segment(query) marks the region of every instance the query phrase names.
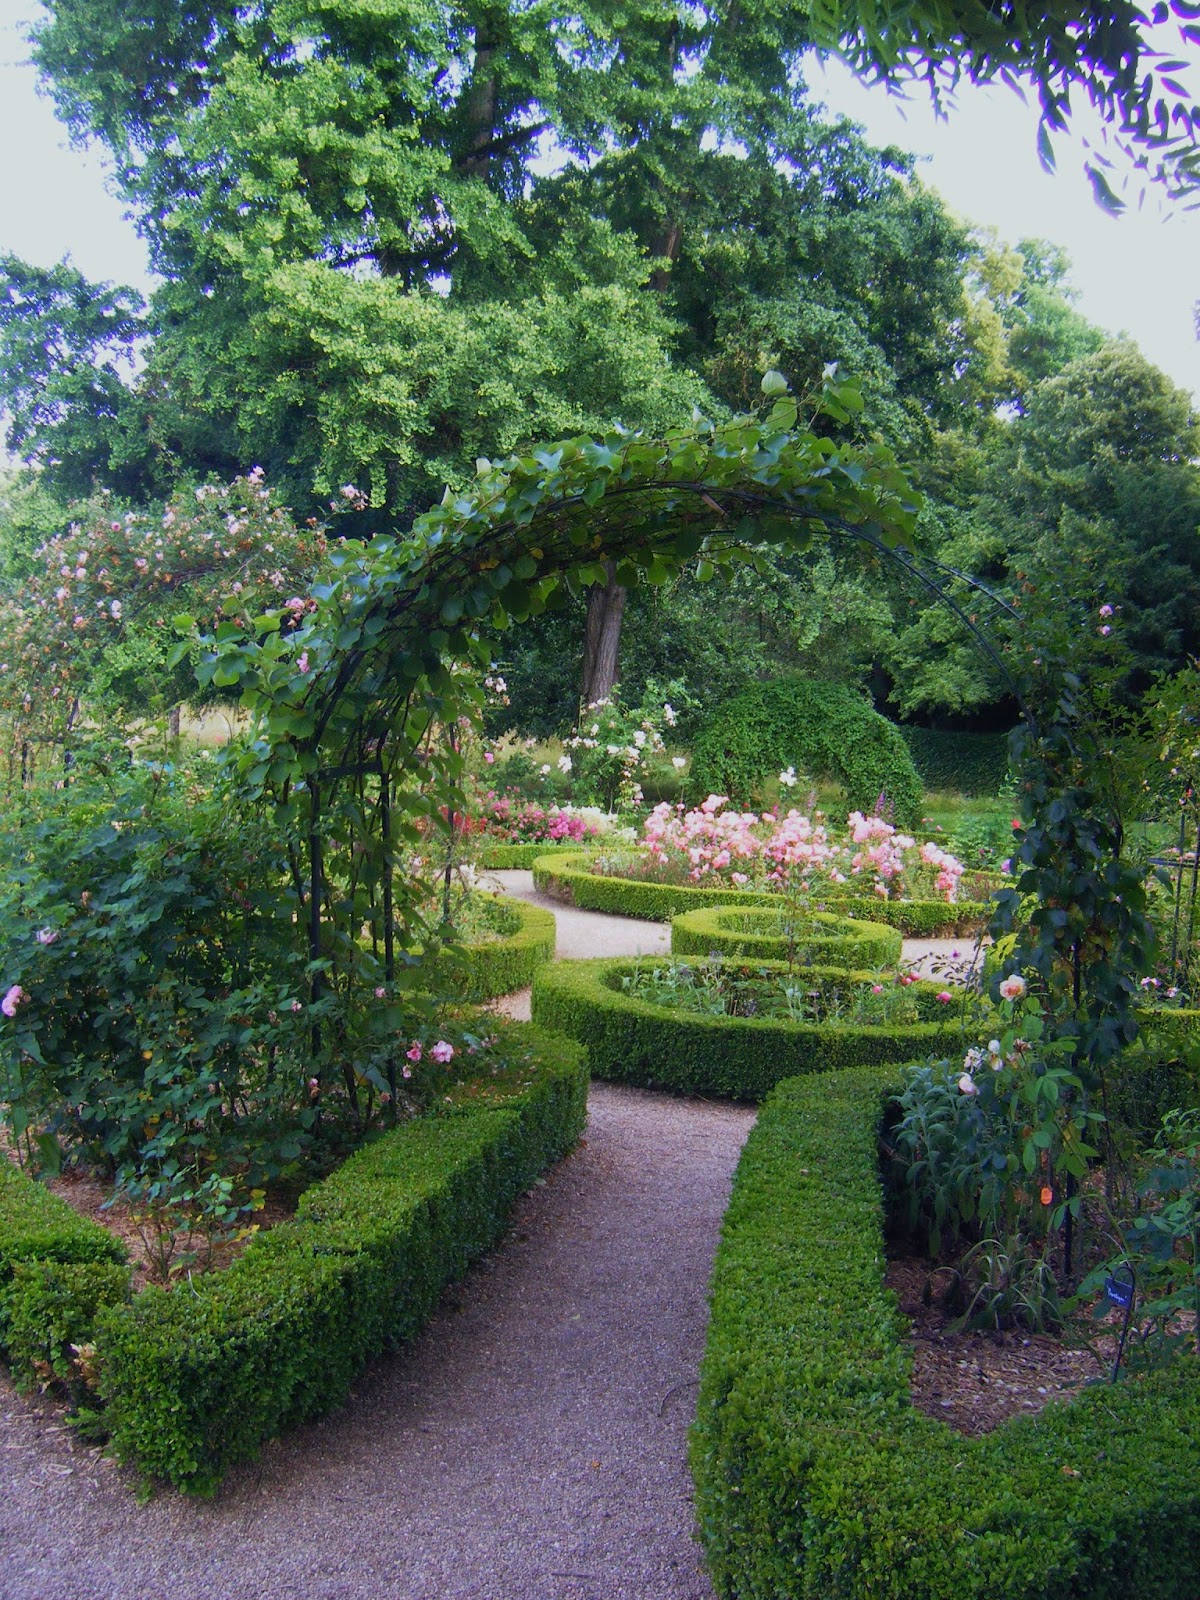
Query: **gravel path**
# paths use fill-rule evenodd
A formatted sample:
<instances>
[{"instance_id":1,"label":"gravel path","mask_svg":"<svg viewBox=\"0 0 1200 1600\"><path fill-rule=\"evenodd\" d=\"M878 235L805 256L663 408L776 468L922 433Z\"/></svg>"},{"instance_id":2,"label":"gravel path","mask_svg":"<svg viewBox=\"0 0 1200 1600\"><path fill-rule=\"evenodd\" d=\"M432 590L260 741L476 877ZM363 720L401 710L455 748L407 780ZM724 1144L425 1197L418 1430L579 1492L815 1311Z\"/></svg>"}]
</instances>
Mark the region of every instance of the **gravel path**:
<instances>
[{"instance_id":1,"label":"gravel path","mask_svg":"<svg viewBox=\"0 0 1200 1600\"><path fill-rule=\"evenodd\" d=\"M200 1505L168 1492L139 1508L120 1470L74 1438L56 1410L0 1390L0 1596L10 1600L711 1600L695 1535L685 1448L707 1316L705 1296L716 1239L740 1147L754 1120L753 1109L596 1085L585 1142L520 1203L508 1241L446 1298L438 1315L408 1354L372 1365L341 1412L271 1445L255 1467L233 1476L215 1502ZM664 929L555 906L563 954L630 953L664 947Z\"/></svg>"}]
</instances>

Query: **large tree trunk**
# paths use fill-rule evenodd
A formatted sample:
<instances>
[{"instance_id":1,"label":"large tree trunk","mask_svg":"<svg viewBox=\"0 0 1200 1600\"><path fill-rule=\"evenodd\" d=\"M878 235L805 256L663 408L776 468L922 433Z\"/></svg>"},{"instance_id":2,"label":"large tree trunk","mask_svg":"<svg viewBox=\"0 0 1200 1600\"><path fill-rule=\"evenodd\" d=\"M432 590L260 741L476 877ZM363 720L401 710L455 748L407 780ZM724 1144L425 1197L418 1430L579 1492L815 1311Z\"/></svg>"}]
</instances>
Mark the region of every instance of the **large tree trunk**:
<instances>
[{"instance_id":1,"label":"large tree trunk","mask_svg":"<svg viewBox=\"0 0 1200 1600\"><path fill-rule=\"evenodd\" d=\"M581 687L582 702L585 707L610 697L619 677L619 646L627 590L617 582L615 564L611 561L605 561L606 584L595 585L589 590Z\"/></svg>"}]
</instances>

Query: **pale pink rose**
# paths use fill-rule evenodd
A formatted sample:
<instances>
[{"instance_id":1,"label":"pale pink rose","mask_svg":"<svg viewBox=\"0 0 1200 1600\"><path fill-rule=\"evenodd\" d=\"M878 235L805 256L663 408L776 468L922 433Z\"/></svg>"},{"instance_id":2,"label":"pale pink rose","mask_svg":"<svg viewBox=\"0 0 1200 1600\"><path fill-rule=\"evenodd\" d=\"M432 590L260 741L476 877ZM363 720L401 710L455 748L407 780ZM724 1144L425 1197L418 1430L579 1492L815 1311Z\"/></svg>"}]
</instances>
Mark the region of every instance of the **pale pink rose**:
<instances>
[{"instance_id":1,"label":"pale pink rose","mask_svg":"<svg viewBox=\"0 0 1200 1600\"><path fill-rule=\"evenodd\" d=\"M965 1072L958 1078L958 1086L961 1092L965 1095L973 1095L978 1093L977 1085L970 1073Z\"/></svg>"},{"instance_id":2,"label":"pale pink rose","mask_svg":"<svg viewBox=\"0 0 1200 1600\"><path fill-rule=\"evenodd\" d=\"M377 999L381 1000L385 998L386 991L384 986L377 986L374 992Z\"/></svg>"},{"instance_id":3,"label":"pale pink rose","mask_svg":"<svg viewBox=\"0 0 1200 1600\"><path fill-rule=\"evenodd\" d=\"M455 1053L453 1046L445 1040L440 1040L432 1046L430 1053L433 1060L440 1064L448 1064L452 1059Z\"/></svg>"},{"instance_id":4,"label":"pale pink rose","mask_svg":"<svg viewBox=\"0 0 1200 1600\"><path fill-rule=\"evenodd\" d=\"M1014 1001L1024 996L1027 990L1026 980L1018 974L1012 974L999 985L999 993L1005 1000Z\"/></svg>"},{"instance_id":5,"label":"pale pink rose","mask_svg":"<svg viewBox=\"0 0 1200 1600\"><path fill-rule=\"evenodd\" d=\"M937 994L936 998L939 1003L946 1004L950 1004L954 996L948 991L942 991Z\"/></svg>"},{"instance_id":6,"label":"pale pink rose","mask_svg":"<svg viewBox=\"0 0 1200 1600\"><path fill-rule=\"evenodd\" d=\"M307 651L304 651L297 660L297 668L300 674L306 674L309 670L309 657Z\"/></svg>"},{"instance_id":7,"label":"pale pink rose","mask_svg":"<svg viewBox=\"0 0 1200 1600\"><path fill-rule=\"evenodd\" d=\"M48 927L37 930L35 937L37 943L44 946L48 946L55 943L59 936L58 931Z\"/></svg>"},{"instance_id":8,"label":"pale pink rose","mask_svg":"<svg viewBox=\"0 0 1200 1600\"><path fill-rule=\"evenodd\" d=\"M408 1060L414 1063L419 1063L422 1059L422 1048L419 1042L414 1042L405 1053Z\"/></svg>"},{"instance_id":9,"label":"pale pink rose","mask_svg":"<svg viewBox=\"0 0 1200 1600\"><path fill-rule=\"evenodd\" d=\"M1105 604L1099 608L1099 616L1106 619L1111 617L1114 613L1114 607L1110 604Z\"/></svg>"},{"instance_id":10,"label":"pale pink rose","mask_svg":"<svg viewBox=\"0 0 1200 1600\"><path fill-rule=\"evenodd\" d=\"M13 985L8 990L0 1004L0 1012L10 1018L14 1017L20 1004L28 998L24 990L18 985Z\"/></svg>"}]
</instances>

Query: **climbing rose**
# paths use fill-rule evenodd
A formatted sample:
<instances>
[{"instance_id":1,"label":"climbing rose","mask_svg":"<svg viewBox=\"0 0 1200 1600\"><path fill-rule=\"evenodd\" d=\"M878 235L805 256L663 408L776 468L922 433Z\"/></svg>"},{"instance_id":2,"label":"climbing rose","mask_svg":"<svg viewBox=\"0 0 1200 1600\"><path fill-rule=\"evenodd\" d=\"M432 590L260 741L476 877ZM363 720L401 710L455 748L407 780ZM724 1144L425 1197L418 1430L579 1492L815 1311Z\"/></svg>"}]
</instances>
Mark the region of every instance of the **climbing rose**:
<instances>
[{"instance_id":1,"label":"climbing rose","mask_svg":"<svg viewBox=\"0 0 1200 1600\"><path fill-rule=\"evenodd\" d=\"M57 931L49 927L45 927L37 931L35 936L36 940L40 945L47 946L54 943L58 939L59 935Z\"/></svg>"},{"instance_id":2,"label":"climbing rose","mask_svg":"<svg viewBox=\"0 0 1200 1600\"><path fill-rule=\"evenodd\" d=\"M440 1040L431 1047L430 1052L432 1059L440 1064L446 1064L451 1061L455 1053L452 1045L446 1041Z\"/></svg>"},{"instance_id":3,"label":"climbing rose","mask_svg":"<svg viewBox=\"0 0 1200 1600\"><path fill-rule=\"evenodd\" d=\"M1013 1001L1023 997L1027 989L1026 981L1020 975L1014 974L1004 980L999 987L999 992L1005 1000Z\"/></svg>"},{"instance_id":4,"label":"climbing rose","mask_svg":"<svg viewBox=\"0 0 1200 1600\"><path fill-rule=\"evenodd\" d=\"M414 1063L419 1063L422 1059L422 1048L419 1042L414 1042L406 1053L407 1059Z\"/></svg>"},{"instance_id":5,"label":"climbing rose","mask_svg":"<svg viewBox=\"0 0 1200 1600\"><path fill-rule=\"evenodd\" d=\"M6 1016L10 1018L15 1016L18 1006L28 998L24 990L18 985L12 985L0 1003L0 1010Z\"/></svg>"}]
</instances>

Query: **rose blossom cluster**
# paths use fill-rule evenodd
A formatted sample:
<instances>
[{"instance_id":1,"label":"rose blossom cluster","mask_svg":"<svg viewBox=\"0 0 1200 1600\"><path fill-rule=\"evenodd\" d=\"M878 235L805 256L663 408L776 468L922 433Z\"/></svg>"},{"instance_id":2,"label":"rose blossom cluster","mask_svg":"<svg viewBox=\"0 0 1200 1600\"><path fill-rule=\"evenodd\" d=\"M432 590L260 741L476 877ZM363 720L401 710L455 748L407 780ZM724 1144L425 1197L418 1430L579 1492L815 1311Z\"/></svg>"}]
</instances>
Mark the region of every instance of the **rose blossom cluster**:
<instances>
[{"instance_id":1,"label":"rose blossom cluster","mask_svg":"<svg viewBox=\"0 0 1200 1600\"><path fill-rule=\"evenodd\" d=\"M849 815L845 843L832 835L819 815L809 818L793 808L784 816L727 810L727 797L711 794L699 808L687 811L664 802L644 822L642 843L647 865L657 868L680 866L694 882L721 876L736 888L753 881L770 887L808 891L823 885L844 885L856 878L870 878L873 892L885 900L919 892L930 875L936 892L950 902L955 901L964 864L933 842L921 846L883 819L856 811Z\"/></svg>"}]
</instances>

